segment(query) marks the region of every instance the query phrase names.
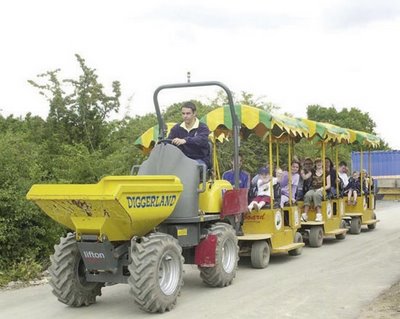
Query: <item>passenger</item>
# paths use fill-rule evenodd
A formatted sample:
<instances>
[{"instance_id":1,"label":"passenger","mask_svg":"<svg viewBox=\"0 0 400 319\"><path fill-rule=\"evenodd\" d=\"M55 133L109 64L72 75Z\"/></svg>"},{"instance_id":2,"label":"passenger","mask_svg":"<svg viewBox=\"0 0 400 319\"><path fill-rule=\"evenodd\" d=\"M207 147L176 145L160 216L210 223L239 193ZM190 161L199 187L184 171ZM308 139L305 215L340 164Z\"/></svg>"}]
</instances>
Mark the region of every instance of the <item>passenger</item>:
<instances>
[{"instance_id":1,"label":"passenger","mask_svg":"<svg viewBox=\"0 0 400 319\"><path fill-rule=\"evenodd\" d=\"M338 176L340 180L341 181L339 181L342 188L341 191L343 191L347 189L349 181L349 178L347 174L348 170L347 165L345 161L342 161L339 163Z\"/></svg>"},{"instance_id":2,"label":"passenger","mask_svg":"<svg viewBox=\"0 0 400 319\"><path fill-rule=\"evenodd\" d=\"M275 169L273 176L277 178L277 183L281 183L283 177L284 171L280 168L279 167Z\"/></svg>"},{"instance_id":3,"label":"passenger","mask_svg":"<svg viewBox=\"0 0 400 319\"><path fill-rule=\"evenodd\" d=\"M276 179L276 183L273 186L274 206L274 208L278 208L280 207L281 199L281 184L283 177L283 172L282 168L277 167L274 171L273 177L277 178Z\"/></svg>"},{"instance_id":4,"label":"passenger","mask_svg":"<svg viewBox=\"0 0 400 319\"><path fill-rule=\"evenodd\" d=\"M254 208L258 211L266 204L271 202L271 191L270 187L271 181L271 176L268 168L263 167L259 171L258 176L259 174L259 177L257 181L257 195L251 202L248 207L248 211L251 212ZM277 184L277 178L273 176L272 181L273 185Z\"/></svg>"},{"instance_id":5,"label":"passenger","mask_svg":"<svg viewBox=\"0 0 400 319\"><path fill-rule=\"evenodd\" d=\"M312 178L311 180L313 165L313 161L310 157L306 157L303 163L303 167L300 171L300 179L298 187L298 192L296 195L296 199L299 200L303 200L305 195L311 187Z\"/></svg>"},{"instance_id":6,"label":"passenger","mask_svg":"<svg viewBox=\"0 0 400 319\"><path fill-rule=\"evenodd\" d=\"M368 172L364 169L362 169L362 175L364 183L363 191L365 194L369 194L369 187L371 183L371 191L373 191L374 187L374 180L373 178L369 176Z\"/></svg>"},{"instance_id":7,"label":"passenger","mask_svg":"<svg viewBox=\"0 0 400 319\"><path fill-rule=\"evenodd\" d=\"M239 170L239 188L245 188L249 189L250 187L250 174L246 171L241 168L243 163L242 160L243 158L241 154L239 154L238 162ZM232 185L233 186L235 185L233 165L234 165L234 161L232 159L232 169L224 172L222 176L222 179L229 181Z\"/></svg>"},{"instance_id":8,"label":"passenger","mask_svg":"<svg viewBox=\"0 0 400 319\"><path fill-rule=\"evenodd\" d=\"M348 190L348 205L356 205L357 203L357 198L361 193L361 185L360 174L358 171L354 171L351 178L349 179Z\"/></svg>"},{"instance_id":9,"label":"passenger","mask_svg":"<svg viewBox=\"0 0 400 319\"><path fill-rule=\"evenodd\" d=\"M292 161L291 166L291 171L292 175L291 179L292 197L292 198L293 203L296 199L297 188L299 183L300 175L299 176L300 163L296 161ZM284 171L281 180L277 182L280 182L281 188L281 202L279 206L284 207L285 203L289 202L289 197L290 193L289 186L289 176L287 171Z\"/></svg>"},{"instance_id":10,"label":"passenger","mask_svg":"<svg viewBox=\"0 0 400 319\"><path fill-rule=\"evenodd\" d=\"M258 173L252 178L251 183L251 185L252 187L256 187L257 186L257 182L260 177L259 173ZM269 162L268 162L261 168L265 168L269 170Z\"/></svg>"},{"instance_id":11,"label":"passenger","mask_svg":"<svg viewBox=\"0 0 400 319\"><path fill-rule=\"evenodd\" d=\"M321 158L317 158L314 163L315 165L315 170L313 170L311 178L312 183L311 184L311 189L305 194L304 201L304 212L302 215L303 222L308 220L308 213L311 203L313 203L315 208L317 212L315 221L322 222L321 206L323 197L323 166ZM326 175L326 180L325 191L329 190L331 186L331 179L327 172Z\"/></svg>"},{"instance_id":12,"label":"passenger","mask_svg":"<svg viewBox=\"0 0 400 319\"><path fill-rule=\"evenodd\" d=\"M331 182L331 187L329 190L331 196L335 197L337 196L336 184L337 174L332 161L329 157L325 157L325 169L330 176Z\"/></svg>"},{"instance_id":13,"label":"passenger","mask_svg":"<svg viewBox=\"0 0 400 319\"><path fill-rule=\"evenodd\" d=\"M196 105L192 102L186 102L182 105L181 110L183 121L181 124L176 124L170 131L168 138L172 140L172 144L178 146L186 156L197 161L199 163L204 164L208 167L210 167L210 150L208 142L208 136L210 133L209 129L206 124L200 122L196 115Z\"/></svg>"}]
</instances>

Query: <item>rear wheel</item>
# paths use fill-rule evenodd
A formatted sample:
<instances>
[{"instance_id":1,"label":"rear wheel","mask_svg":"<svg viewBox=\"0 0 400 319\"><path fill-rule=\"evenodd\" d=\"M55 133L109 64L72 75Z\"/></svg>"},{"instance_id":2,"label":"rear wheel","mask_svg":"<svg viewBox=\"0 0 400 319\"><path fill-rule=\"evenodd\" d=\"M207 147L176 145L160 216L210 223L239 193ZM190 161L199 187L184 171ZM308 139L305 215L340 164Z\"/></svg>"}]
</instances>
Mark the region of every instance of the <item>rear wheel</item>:
<instances>
[{"instance_id":1,"label":"rear wheel","mask_svg":"<svg viewBox=\"0 0 400 319\"><path fill-rule=\"evenodd\" d=\"M254 268L258 268L260 269L265 268L268 266L270 258L270 248L268 242L264 240L260 241L257 241L253 242L251 249L251 263Z\"/></svg>"},{"instance_id":2,"label":"rear wheel","mask_svg":"<svg viewBox=\"0 0 400 319\"><path fill-rule=\"evenodd\" d=\"M346 231L345 233L335 235L336 239L341 240L345 239L346 235ZM343 220L341 220L340 227L342 229L346 229L346 222Z\"/></svg>"},{"instance_id":3,"label":"rear wheel","mask_svg":"<svg viewBox=\"0 0 400 319\"><path fill-rule=\"evenodd\" d=\"M350 233L353 234L360 234L361 230L361 218L357 216L358 217L352 217L350 227Z\"/></svg>"},{"instance_id":4,"label":"rear wheel","mask_svg":"<svg viewBox=\"0 0 400 319\"><path fill-rule=\"evenodd\" d=\"M372 224L370 224L368 225L368 229L372 230L376 228L376 222ZM377 214L373 213L373 219L376 220L376 215Z\"/></svg>"},{"instance_id":5,"label":"rear wheel","mask_svg":"<svg viewBox=\"0 0 400 319\"><path fill-rule=\"evenodd\" d=\"M231 225L223 223L217 223L210 226L209 234L216 235L217 237L216 258L214 267L199 267L202 280L207 284L214 287L224 287L230 285L236 275L237 266L239 258L238 255L239 250L237 236L236 238L235 232Z\"/></svg>"},{"instance_id":6,"label":"rear wheel","mask_svg":"<svg viewBox=\"0 0 400 319\"><path fill-rule=\"evenodd\" d=\"M296 256L301 255L303 247L304 246L302 246L295 249L288 251L289 255L294 256ZM301 243L303 242L303 238L301 234L302 233L296 232L294 238L294 243Z\"/></svg>"},{"instance_id":7,"label":"rear wheel","mask_svg":"<svg viewBox=\"0 0 400 319\"><path fill-rule=\"evenodd\" d=\"M131 251L132 262L128 267L130 274L129 281L130 291L134 298L135 302L139 304L140 308L148 312L163 312L171 310L175 305L183 283L183 264L182 249L176 239L169 235L161 233L154 233L142 238L140 242L133 241Z\"/></svg>"},{"instance_id":8,"label":"rear wheel","mask_svg":"<svg viewBox=\"0 0 400 319\"><path fill-rule=\"evenodd\" d=\"M96 297L101 295L102 283L87 282L85 277L86 269L76 242L75 234L69 232L66 237L61 238L60 244L55 246L55 253L50 257L51 265L49 268L49 272L51 276L50 283L53 289L53 294L57 297L59 301L73 307L87 306L96 302Z\"/></svg>"},{"instance_id":9,"label":"rear wheel","mask_svg":"<svg viewBox=\"0 0 400 319\"><path fill-rule=\"evenodd\" d=\"M311 247L318 247L322 246L323 240L323 230L321 226L314 226L310 228L309 241L310 248Z\"/></svg>"}]
</instances>

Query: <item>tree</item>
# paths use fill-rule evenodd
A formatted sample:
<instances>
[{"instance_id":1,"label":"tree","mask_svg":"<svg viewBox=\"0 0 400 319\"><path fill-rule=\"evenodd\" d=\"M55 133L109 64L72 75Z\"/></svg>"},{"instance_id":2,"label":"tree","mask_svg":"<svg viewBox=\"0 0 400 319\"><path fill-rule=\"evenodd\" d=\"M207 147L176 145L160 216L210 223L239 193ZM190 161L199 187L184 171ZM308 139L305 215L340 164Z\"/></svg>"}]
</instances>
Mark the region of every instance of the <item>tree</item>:
<instances>
[{"instance_id":1,"label":"tree","mask_svg":"<svg viewBox=\"0 0 400 319\"><path fill-rule=\"evenodd\" d=\"M231 91L234 104L242 104L259 108L264 110L270 112L280 109L280 107L272 103L265 100L266 96L255 97L254 94L243 91L241 91L238 99L237 94ZM218 90L216 97L209 100L212 108L216 108L217 107L228 104L228 100L226 92L223 90Z\"/></svg>"},{"instance_id":2,"label":"tree","mask_svg":"<svg viewBox=\"0 0 400 319\"><path fill-rule=\"evenodd\" d=\"M344 108L339 112L333 107L326 108L319 105L311 105L307 107L307 117L312 120L322 122L330 123L344 128L348 128L373 134L376 134L375 129L377 124L370 117L368 112L363 112L359 109L355 107L349 108L351 109ZM385 141L381 140L380 146L376 149L389 149L388 145ZM357 150L359 146L352 146L351 149L353 150Z\"/></svg>"},{"instance_id":3,"label":"tree","mask_svg":"<svg viewBox=\"0 0 400 319\"><path fill-rule=\"evenodd\" d=\"M339 112L333 107L326 108L319 105L311 105L307 107L307 117L312 120L320 122L324 122L329 123L345 128L353 129L370 133L375 134L375 130L376 124L370 117L368 112L363 112L357 108L353 107L349 109L344 108Z\"/></svg>"},{"instance_id":4,"label":"tree","mask_svg":"<svg viewBox=\"0 0 400 319\"><path fill-rule=\"evenodd\" d=\"M268 102L265 100L265 96L262 96L255 98L253 94L243 91L241 91L241 96L238 101L238 103L255 107L260 108L268 112L269 113L276 110L280 109L280 107L276 105L275 106L272 102Z\"/></svg>"},{"instance_id":5,"label":"tree","mask_svg":"<svg viewBox=\"0 0 400 319\"><path fill-rule=\"evenodd\" d=\"M98 77L95 72L96 70L88 67L82 57L76 54L76 57L82 72L78 79L71 79L59 80L58 76L60 69L49 71L43 74L38 75L39 78L45 78L48 82L44 84L39 84L32 80L27 81L32 85L38 89L40 94L45 96L49 103L50 107L50 111L47 119L49 134L59 141L66 142L70 144L79 143L86 145L91 152L99 149L104 138L108 135L109 131L107 120L112 112L118 112L120 105L119 99L121 94L120 89L120 84L117 80L112 83L112 95L107 95L104 91L104 86L98 82ZM66 91L68 88L73 91L67 95Z\"/></svg>"},{"instance_id":6,"label":"tree","mask_svg":"<svg viewBox=\"0 0 400 319\"><path fill-rule=\"evenodd\" d=\"M10 265L28 258L39 260L48 255L51 250L53 245L58 238L62 228L49 219L45 217L33 203L27 201L25 197L33 182L43 181L45 172L42 159L43 150L40 145L33 141L29 141L29 137L30 133L21 132L1 131L0 137L0 179L0 269L9 269Z\"/></svg>"}]
</instances>

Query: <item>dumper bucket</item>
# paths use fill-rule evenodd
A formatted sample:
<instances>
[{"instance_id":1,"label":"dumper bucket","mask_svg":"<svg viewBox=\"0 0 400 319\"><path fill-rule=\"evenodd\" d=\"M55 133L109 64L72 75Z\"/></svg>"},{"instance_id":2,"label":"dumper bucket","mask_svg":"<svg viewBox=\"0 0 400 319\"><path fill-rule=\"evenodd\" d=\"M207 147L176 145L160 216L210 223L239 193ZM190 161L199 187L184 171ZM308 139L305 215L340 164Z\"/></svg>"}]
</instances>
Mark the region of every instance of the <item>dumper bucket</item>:
<instances>
[{"instance_id":1,"label":"dumper bucket","mask_svg":"<svg viewBox=\"0 0 400 319\"><path fill-rule=\"evenodd\" d=\"M129 240L135 235L140 236L144 235L158 225L172 213L178 201L183 188L182 184L177 176L156 176L111 176L105 177L96 184L49 184L33 185L27 195L27 199L34 201L44 212L57 222L75 231L78 237L83 234L91 234L101 236L106 235L109 241L122 241Z\"/></svg>"}]
</instances>

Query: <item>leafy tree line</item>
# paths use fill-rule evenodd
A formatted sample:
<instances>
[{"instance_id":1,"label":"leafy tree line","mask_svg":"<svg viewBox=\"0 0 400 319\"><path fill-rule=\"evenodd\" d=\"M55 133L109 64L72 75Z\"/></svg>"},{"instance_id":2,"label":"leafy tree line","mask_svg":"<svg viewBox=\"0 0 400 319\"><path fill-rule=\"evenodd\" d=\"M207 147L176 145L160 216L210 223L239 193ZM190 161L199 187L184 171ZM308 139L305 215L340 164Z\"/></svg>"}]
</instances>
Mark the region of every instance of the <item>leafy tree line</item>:
<instances>
[{"instance_id":1,"label":"leafy tree line","mask_svg":"<svg viewBox=\"0 0 400 319\"><path fill-rule=\"evenodd\" d=\"M95 183L105 175L128 175L132 165L141 163L145 157L133 144L137 137L157 123L155 114L125 118L111 121L110 116L120 110L121 85L118 81L112 82L111 93L107 94L103 85L99 82L95 69L88 67L84 59L75 55L82 74L76 79L60 79L59 70L50 71L39 75L37 79L28 81L46 100L50 108L46 120L28 113L25 117L0 117L0 286L10 280L23 279L30 279L46 266L54 245L66 231L63 227L54 222L36 207L33 203L26 200L26 194L32 185L38 183ZM315 120L330 122L345 127L344 123L352 128L373 132L375 125L368 115L357 109L344 110L339 112L331 108L327 109L320 106L309 106L308 117ZM241 151L245 156L245 169L253 173L267 161L268 147L261 147L258 137L251 136L241 144ZM251 94L242 91L235 101L269 110L277 108L273 105L255 97ZM232 148L230 142L218 146L218 155L222 171L230 168L230 163ZM196 102L199 106L199 117L227 101L220 92L217 97L206 104ZM181 103L170 105L163 113L167 122L181 122L180 108ZM297 145L296 151L301 157L313 150L309 145ZM282 160L287 151L282 144ZM344 156L350 156L348 148Z\"/></svg>"}]
</instances>

